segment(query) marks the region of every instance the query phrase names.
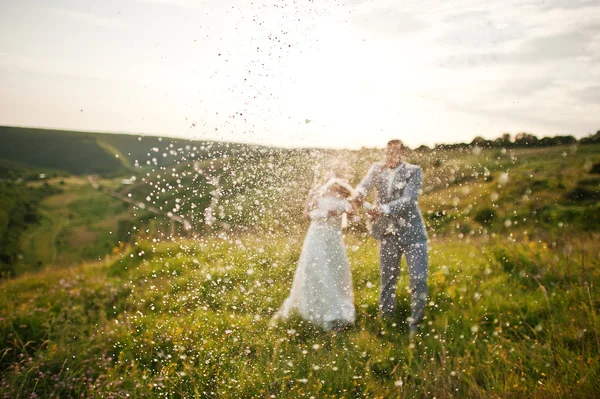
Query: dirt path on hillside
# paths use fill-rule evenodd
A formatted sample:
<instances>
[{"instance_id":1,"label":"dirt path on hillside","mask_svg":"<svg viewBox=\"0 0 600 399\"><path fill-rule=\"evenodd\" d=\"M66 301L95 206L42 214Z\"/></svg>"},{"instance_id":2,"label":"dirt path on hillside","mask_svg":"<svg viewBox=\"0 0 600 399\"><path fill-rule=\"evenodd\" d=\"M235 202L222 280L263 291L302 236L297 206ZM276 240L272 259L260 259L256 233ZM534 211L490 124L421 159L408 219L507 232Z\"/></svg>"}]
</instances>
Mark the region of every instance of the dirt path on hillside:
<instances>
[{"instance_id":1,"label":"dirt path on hillside","mask_svg":"<svg viewBox=\"0 0 600 399\"><path fill-rule=\"evenodd\" d=\"M181 223L186 231L190 231L192 227L191 223L186 219L178 215L176 215L170 212L165 213L161 211L157 208L153 206L148 206L145 202L139 201L133 199L113 191L101 188L101 187L96 180L95 176L91 175L88 175L88 181L93 188L113 197L123 201L139 208L150 212L154 214L166 217L175 222Z\"/></svg>"}]
</instances>

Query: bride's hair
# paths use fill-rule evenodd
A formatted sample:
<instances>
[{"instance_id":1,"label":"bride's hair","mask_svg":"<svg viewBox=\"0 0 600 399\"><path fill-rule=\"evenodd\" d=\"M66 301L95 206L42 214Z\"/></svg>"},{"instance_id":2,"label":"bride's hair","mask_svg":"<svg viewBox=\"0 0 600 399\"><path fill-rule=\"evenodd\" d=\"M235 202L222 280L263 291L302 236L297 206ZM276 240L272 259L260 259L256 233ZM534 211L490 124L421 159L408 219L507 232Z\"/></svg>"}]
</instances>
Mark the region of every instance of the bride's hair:
<instances>
[{"instance_id":1,"label":"bride's hair","mask_svg":"<svg viewBox=\"0 0 600 399\"><path fill-rule=\"evenodd\" d=\"M331 187L330 190L341 195L345 198L349 198L353 196L353 190L350 190L344 186L336 184Z\"/></svg>"},{"instance_id":2,"label":"bride's hair","mask_svg":"<svg viewBox=\"0 0 600 399\"><path fill-rule=\"evenodd\" d=\"M354 190L347 181L335 177L331 177L326 183L316 187L313 187L309 192L305 208L305 214L306 214L315 207L319 199L329 192L331 193L335 193L342 196L343 198L348 199L355 194Z\"/></svg>"},{"instance_id":3,"label":"bride's hair","mask_svg":"<svg viewBox=\"0 0 600 399\"><path fill-rule=\"evenodd\" d=\"M341 195L348 198L354 195L354 190L347 181L334 177L333 177L320 188L320 193L323 194L327 192L333 192Z\"/></svg>"},{"instance_id":4,"label":"bride's hair","mask_svg":"<svg viewBox=\"0 0 600 399\"><path fill-rule=\"evenodd\" d=\"M348 163L338 158L335 158L316 163L313 167L313 183L308 195L306 206L306 210L311 209L315 206L319 198L323 196L330 188L335 192L347 199L354 195L354 190L344 178L348 169ZM333 189L333 184L340 185L342 185Z\"/></svg>"}]
</instances>

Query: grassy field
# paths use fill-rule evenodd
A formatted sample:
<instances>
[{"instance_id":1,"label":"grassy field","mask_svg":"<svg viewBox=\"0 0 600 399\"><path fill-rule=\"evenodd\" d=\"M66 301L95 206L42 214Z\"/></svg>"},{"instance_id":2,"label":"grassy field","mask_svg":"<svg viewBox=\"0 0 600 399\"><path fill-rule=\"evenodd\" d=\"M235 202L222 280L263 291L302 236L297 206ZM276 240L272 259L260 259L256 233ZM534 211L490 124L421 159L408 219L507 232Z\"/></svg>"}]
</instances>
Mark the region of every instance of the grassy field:
<instances>
[{"instance_id":1,"label":"grassy field","mask_svg":"<svg viewBox=\"0 0 600 399\"><path fill-rule=\"evenodd\" d=\"M120 232L119 222L135 220L134 211L130 206L93 188L85 178L72 176L47 180L47 184L60 188L61 192L42 201L40 205L41 220L29 228L24 234L22 245L22 259L16 264L16 274L33 270L40 270L47 266L66 267L88 260L99 260L119 245L119 241L128 242L127 235L129 228ZM116 184L111 180L101 180L100 182L108 186ZM28 183L33 186L44 184L43 182Z\"/></svg>"},{"instance_id":2,"label":"grassy field","mask_svg":"<svg viewBox=\"0 0 600 399\"><path fill-rule=\"evenodd\" d=\"M0 336L2 340L0 390L6 397L283 397L419 397L497 397L584 398L600 396L600 276L598 200L600 149L598 145L542 149L461 151L413 154L411 159L426 170L422 205L430 236L429 303L424 328L411 346L404 321L410 312L405 266L398 286L399 306L395 322L383 322L376 316L379 288L376 244L360 224L351 226L344 235L353 274L357 320L354 326L342 332L323 332L297 319L270 327L270 318L288 294L307 223L299 216L312 179L311 160L326 164L345 158L349 178L354 184L380 152L320 153L267 154L256 158L218 162L200 174L187 164L148 172L146 184L131 188L132 197L152 196L153 205L171 209L177 204L186 216L202 214L208 172L218 175L222 194L217 214L223 225L195 232L196 239L162 242L151 235L101 261L28 274L0 283ZM98 226L106 217L107 203L78 195L63 208ZM77 240L86 236L75 229Z\"/></svg>"},{"instance_id":3,"label":"grassy field","mask_svg":"<svg viewBox=\"0 0 600 399\"><path fill-rule=\"evenodd\" d=\"M0 335L3 341L1 390L9 396L109 397L310 397L557 397L592 397L600 394L599 295L599 262L594 239L573 240L574 253L548 248L535 242L487 245L482 242L434 241L431 248L430 285L431 295L424 329L411 347L403 320L410 314L405 272L400 281L397 326L377 319L378 276L375 244L369 239L347 235L358 312L356 326L338 333L319 331L297 320L270 329L268 320L287 294L301 243L299 236L265 240L243 236L230 241L217 239L152 246L146 243L111 261L28 276L2 284Z\"/></svg>"}]
</instances>

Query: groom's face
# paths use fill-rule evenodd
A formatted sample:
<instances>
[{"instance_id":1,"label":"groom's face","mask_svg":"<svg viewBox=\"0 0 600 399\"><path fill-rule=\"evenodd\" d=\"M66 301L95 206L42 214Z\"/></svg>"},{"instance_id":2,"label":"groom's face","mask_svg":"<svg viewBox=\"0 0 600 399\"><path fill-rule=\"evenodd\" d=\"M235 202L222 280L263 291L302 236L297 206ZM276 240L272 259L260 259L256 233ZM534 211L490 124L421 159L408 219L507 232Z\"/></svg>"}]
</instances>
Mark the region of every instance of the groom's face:
<instances>
[{"instance_id":1,"label":"groom's face","mask_svg":"<svg viewBox=\"0 0 600 399\"><path fill-rule=\"evenodd\" d=\"M386 152L386 166L392 169L396 167L402 162L403 158L404 149L402 145L395 144L397 145L388 145Z\"/></svg>"}]
</instances>

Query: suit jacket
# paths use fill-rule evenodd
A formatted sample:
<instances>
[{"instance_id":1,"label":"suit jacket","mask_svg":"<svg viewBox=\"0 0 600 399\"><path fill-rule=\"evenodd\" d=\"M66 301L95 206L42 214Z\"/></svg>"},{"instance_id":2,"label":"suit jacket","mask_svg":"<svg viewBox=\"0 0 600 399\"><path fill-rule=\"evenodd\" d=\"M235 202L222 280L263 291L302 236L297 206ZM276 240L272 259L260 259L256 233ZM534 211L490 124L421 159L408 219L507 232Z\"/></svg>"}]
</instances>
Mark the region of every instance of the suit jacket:
<instances>
[{"instance_id":1,"label":"suit jacket","mask_svg":"<svg viewBox=\"0 0 600 399\"><path fill-rule=\"evenodd\" d=\"M422 169L418 166L402 162L396 170L390 170L382 163L375 163L357 187L356 190L366 196L374 186L378 195L378 203L387 212L379 218L371 222L370 230L372 235L379 240L385 237L395 236L404 245L427 241L427 235L423 218L418 205L418 197L421 191L422 177Z\"/></svg>"}]
</instances>

